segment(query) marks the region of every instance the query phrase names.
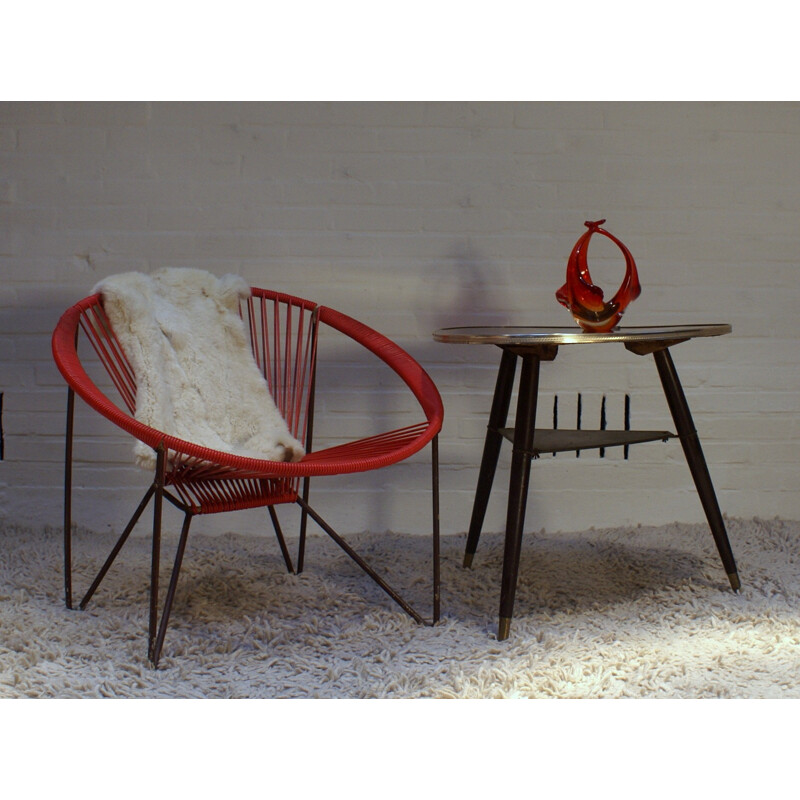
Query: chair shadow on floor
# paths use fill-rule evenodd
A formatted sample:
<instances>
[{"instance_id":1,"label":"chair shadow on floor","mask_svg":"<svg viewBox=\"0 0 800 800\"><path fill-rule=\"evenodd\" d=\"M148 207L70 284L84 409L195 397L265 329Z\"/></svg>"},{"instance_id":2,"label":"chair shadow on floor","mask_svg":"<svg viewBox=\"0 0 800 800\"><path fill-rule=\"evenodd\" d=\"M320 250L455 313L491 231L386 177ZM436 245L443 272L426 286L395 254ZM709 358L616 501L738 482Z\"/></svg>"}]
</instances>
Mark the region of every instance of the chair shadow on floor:
<instances>
[{"instance_id":1,"label":"chair shadow on floor","mask_svg":"<svg viewBox=\"0 0 800 800\"><path fill-rule=\"evenodd\" d=\"M373 583L363 581L359 567L324 536L308 537L309 552L314 554L313 564L300 575L287 574L280 553L270 538L231 534L220 537L199 535L188 544L181 591L173 612L175 628L189 630L194 644L230 635L246 648L247 638L234 632L251 624L267 636L315 630L318 636L334 636L345 627L361 627L391 617L398 624L408 624L412 637L422 630ZM614 614L615 609L675 593L689 585L700 595L718 590L712 556L668 545L656 548L629 541L608 541L593 532L580 534L528 534L523 541L518 592L519 622L534 625L557 617ZM461 566L466 535L444 536L441 543L442 619L463 625L479 636L494 636L503 550L503 534L484 534L471 569ZM407 587L409 601L424 600L428 592L427 570L419 570L427 551L427 537L411 534L355 534L354 545L367 556L391 565L388 578ZM145 536L131 540L118 574L109 573L106 587L98 593L92 614L111 614L119 603L145 609L149 582L149 541ZM92 559L81 567L89 576L96 565ZM177 543L177 533L165 540L165 550ZM269 646L264 640L253 646Z\"/></svg>"}]
</instances>

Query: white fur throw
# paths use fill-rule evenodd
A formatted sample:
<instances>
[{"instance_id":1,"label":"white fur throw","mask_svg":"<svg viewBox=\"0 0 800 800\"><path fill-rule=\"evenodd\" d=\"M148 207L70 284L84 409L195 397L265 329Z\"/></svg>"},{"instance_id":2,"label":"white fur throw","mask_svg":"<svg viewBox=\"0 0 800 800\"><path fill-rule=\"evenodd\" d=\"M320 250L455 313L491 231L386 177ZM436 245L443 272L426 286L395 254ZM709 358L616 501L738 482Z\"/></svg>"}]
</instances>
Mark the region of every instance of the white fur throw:
<instances>
[{"instance_id":1,"label":"white fur throw","mask_svg":"<svg viewBox=\"0 0 800 800\"><path fill-rule=\"evenodd\" d=\"M134 370L137 382L135 418L142 423L189 442L233 454L278 461L299 461L305 453L301 445L290 433L253 358L246 329L238 311L239 299L251 295L245 280L235 275L216 276L198 269L166 268L149 275L133 272L111 276L100 282L92 291L101 293L106 312ZM151 468L155 465L155 452L138 440L134 450L138 465Z\"/></svg>"}]
</instances>

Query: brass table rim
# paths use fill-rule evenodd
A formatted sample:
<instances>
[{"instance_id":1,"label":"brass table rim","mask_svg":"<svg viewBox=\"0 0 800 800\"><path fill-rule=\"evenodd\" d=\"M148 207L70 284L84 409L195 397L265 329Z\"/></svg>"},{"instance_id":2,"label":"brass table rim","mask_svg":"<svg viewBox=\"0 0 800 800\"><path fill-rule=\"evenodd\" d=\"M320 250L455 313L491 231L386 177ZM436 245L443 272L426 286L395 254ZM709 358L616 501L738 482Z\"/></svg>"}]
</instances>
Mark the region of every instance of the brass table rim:
<instances>
[{"instance_id":1,"label":"brass table rim","mask_svg":"<svg viewBox=\"0 0 800 800\"><path fill-rule=\"evenodd\" d=\"M667 341L724 335L732 332L732 325L725 323L709 324L625 327L602 333L586 332L576 327L512 326L472 326L445 328L434 331L432 335L435 341L454 344L545 345L589 344L615 342L627 343Z\"/></svg>"}]
</instances>

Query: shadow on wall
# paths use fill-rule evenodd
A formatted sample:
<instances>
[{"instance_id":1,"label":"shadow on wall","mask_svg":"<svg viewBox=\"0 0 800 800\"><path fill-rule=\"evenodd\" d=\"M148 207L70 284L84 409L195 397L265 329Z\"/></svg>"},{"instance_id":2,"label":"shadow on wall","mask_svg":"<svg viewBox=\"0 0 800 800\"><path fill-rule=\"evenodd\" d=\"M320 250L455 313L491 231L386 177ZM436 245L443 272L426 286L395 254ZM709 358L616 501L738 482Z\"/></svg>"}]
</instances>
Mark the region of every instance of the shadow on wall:
<instances>
[{"instance_id":1,"label":"shadow on wall","mask_svg":"<svg viewBox=\"0 0 800 800\"><path fill-rule=\"evenodd\" d=\"M410 305L405 311L414 322L407 328L414 342L399 341L397 336L388 335L408 350L437 383L437 365L451 362L453 353L448 352L448 347L433 340L432 332L440 328L471 325L502 325L511 323L508 312L498 310L509 306L508 299L503 296L507 280L468 239L455 240L440 258L414 271L416 289L410 293ZM398 529L404 532L415 532L416 526L409 527L393 492L391 472L378 472L363 481L374 489L365 514L370 530ZM418 487L427 485L430 466L430 451L427 447L405 470L405 480L410 469L417 473L411 484ZM393 397L380 392L370 394L375 418L385 413ZM444 465L450 458L440 444L440 460Z\"/></svg>"},{"instance_id":2,"label":"shadow on wall","mask_svg":"<svg viewBox=\"0 0 800 800\"><path fill-rule=\"evenodd\" d=\"M503 325L509 323L508 315L498 309L509 306L500 296L502 292L500 288L504 283L495 270L470 241L461 240L454 243L447 253L443 264L432 268L430 273L439 278L443 290L430 292L431 286L420 286L428 290L420 299L418 307L423 308L430 305L432 300L435 306L431 311L432 330L444 327L475 325ZM454 285L456 289L453 299L440 305L436 300Z\"/></svg>"},{"instance_id":3,"label":"shadow on wall","mask_svg":"<svg viewBox=\"0 0 800 800\"><path fill-rule=\"evenodd\" d=\"M506 272L495 264L468 238L453 240L435 262L428 263L416 277L417 285L408 314L414 318L414 341L401 342L441 388L449 382L457 352L452 347L433 340L432 333L440 328L467 326L500 326L512 323L508 293L510 280ZM398 514L394 499L388 492L379 492L370 497L369 522L377 530L391 522L400 522L403 532L419 532L417 527L402 526L402 515ZM425 486L429 479L430 451L427 447L412 465L418 476L412 481L415 486ZM440 470L454 459L447 446L448 428L447 397L443 396L445 403L445 424L439 450ZM443 520L443 531L454 525L461 531L463 520ZM481 359L494 359L494 353L482 348L479 355ZM443 483L442 492L447 490Z\"/></svg>"}]
</instances>

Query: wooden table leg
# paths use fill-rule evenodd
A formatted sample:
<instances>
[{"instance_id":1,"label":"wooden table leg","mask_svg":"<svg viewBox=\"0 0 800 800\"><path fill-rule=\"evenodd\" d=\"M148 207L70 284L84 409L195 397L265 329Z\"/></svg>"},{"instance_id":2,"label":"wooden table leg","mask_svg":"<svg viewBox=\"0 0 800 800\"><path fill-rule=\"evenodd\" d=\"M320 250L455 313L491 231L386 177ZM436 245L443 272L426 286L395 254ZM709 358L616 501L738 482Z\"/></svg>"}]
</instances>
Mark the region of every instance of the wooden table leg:
<instances>
[{"instance_id":1,"label":"wooden table leg","mask_svg":"<svg viewBox=\"0 0 800 800\"><path fill-rule=\"evenodd\" d=\"M506 423L514 381L516 366L516 355L504 348L498 373L489 419L473 508L464 557L463 566L470 567L479 541L496 470L503 437L499 431Z\"/></svg>"},{"instance_id":2,"label":"wooden table leg","mask_svg":"<svg viewBox=\"0 0 800 800\"><path fill-rule=\"evenodd\" d=\"M499 618L497 638L503 641L509 634L518 576L522 536L527 500L536 412L539 376L540 358L533 354L521 354L522 366L515 422L515 430L510 478Z\"/></svg>"},{"instance_id":3,"label":"wooden table leg","mask_svg":"<svg viewBox=\"0 0 800 800\"><path fill-rule=\"evenodd\" d=\"M667 401L694 481L718 550L732 588L736 591L741 587L736 565L714 489L699 440L683 390L668 349L663 349L653 353Z\"/></svg>"}]
</instances>

